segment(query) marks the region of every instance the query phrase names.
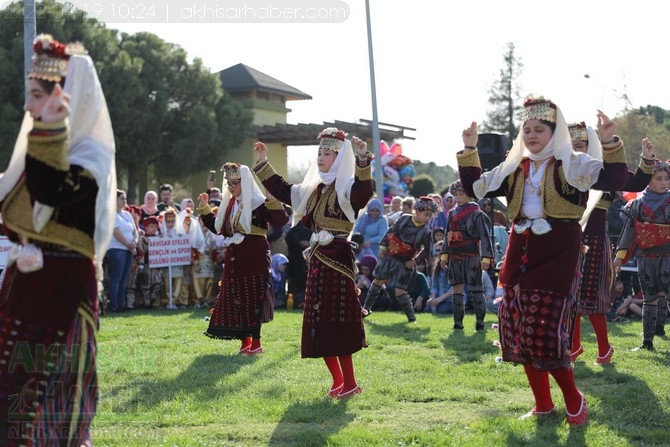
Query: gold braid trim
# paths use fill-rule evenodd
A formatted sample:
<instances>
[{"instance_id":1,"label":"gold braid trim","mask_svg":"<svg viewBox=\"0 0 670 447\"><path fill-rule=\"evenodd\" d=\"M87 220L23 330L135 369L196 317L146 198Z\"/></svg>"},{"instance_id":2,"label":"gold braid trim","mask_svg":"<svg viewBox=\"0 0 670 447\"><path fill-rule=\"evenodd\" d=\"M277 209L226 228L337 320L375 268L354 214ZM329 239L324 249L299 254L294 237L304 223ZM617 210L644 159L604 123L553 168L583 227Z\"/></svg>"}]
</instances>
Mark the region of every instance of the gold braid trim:
<instances>
[{"instance_id":1,"label":"gold braid trim","mask_svg":"<svg viewBox=\"0 0 670 447\"><path fill-rule=\"evenodd\" d=\"M278 200L277 199L273 199L271 200L267 200L264 204L267 209L272 210L284 210L283 204Z\"/></svg>"},{"instance_id":2,"label":"gold braid trim","mask_svg":"<svg viewBox=\"0 0 670 447\"><path fill-rule=\"evenodd\" d=\"M353 270L348 266L344 264L334 260L322 254L318 249L317 246L312 252L311 256L316 256L322 263L344 275L352 281L354 281L355 274Z\"/></svg>"},{"instance_id":3,"label":"gold braid trim","mask_svg":"<svg viewBox=\"0 0 670 447\"><path fill-rule=\"evenodd\" d=\"M28 190L25 184L25 180L21 179L7 197L4 202L3 210L4 223L9 229L18 234L37 241L60 245L93 259L95 254L93 241L92 237L79 229L63 225L55 221L53 217L39 233L33 228L33 211ZM60 211L57 207L54 214Z\"/></svg>"},{"instance_id":4,"label":"gold braid trim","mask_svg":"<svg viewBox=\"0 0 670 447\"><path fill-rule=\"evenodd\" d=\"M465 155L463 151L459 151L456 155L457 159L457 163L459 167L472 167L481 168L480 160L477 148L466 154Z\"/></svg>"},{"instance_id":5,"label":"gold braid trim","mask_svg":"<svg viewBox=\"0 0 670 447\"><path fill-rule=\"evenodd\" d=\"M199 215L205 215L209 214L213 212L209 204L206 204L205 206L197 208L198 214Z\"/></svg>"},{"instance_id":6,"label":"gold braid trim","mask_svg":"<svg viewBox=\"0 0 670 447\"><path fill-rule=\"evenodd\" d=\"M640 163L639 161L638 167L644 174L651 175L653 174L653 172L655 157L650 158L644 157L646 156L641 156Z\"/></svg>"},{"instance_id":7,"label":"gold braid trim","mask_svg":"<svg viewBox=\"0 0 670 447\"><path fill-rule=\"evenodd\" d=\"M355 167L355 174L354 172L355 177L362 181L372 180L371 169L370 165L367 166L362 168L357 165Z\"/></svg>"},{"instance_id":8,"label":"gold braid trim","mask_svg":"<svg viewBox=\"0 0 670 447\"><path fill-rule=\"evenodd\" d=\"M322 195L320 199L316 203L316 189L312 194L308 202L307 210L314 208L313 215L313 219L319 228L338 233L350 233L353 228L353 223L348 221L340 208L336 206L337 194L334 187L329 187Z\"/></svg>"},{"instance_id":9,"label":"gold braid trim","mask_svg":"<svg viewBox=\"0 0 670 447\"><path fill-rule=\"evenodd\" d=\"M269 162L262 162L257 164L252 168L261 182L268 180L271 176L276 174L276 172Z\"/></svg>"},{"instance_id":10,"label":"gold braid trim","mask_svg":"<svg viewBox=\"0 0 670 447\"><path fill-rule=\"evenodd\" d=\"M546 168L543 180L543 200L542 204L544 213L550 217L565 219L580 219L586 207L574 204L564 199L554 187L554 168L553 164L557 162L555 160L550 162ZM577 195L581 194L579 190L569 184L566 179L562 166L559 169L559 183L562 189L561 193L564 195Z\"/></svg>"},{"instance_id":11,"label":"gold braid trim","mask_svg":"<svg viewBox=\"0 0 670 447\"><path fill-rule=\"evenodd\" d=\"M522 169L518 168L518 170L507 178L508 187L509 193L508 217L510 221L515 219L520 214L521 204L524 188L523 189L524 181L524 174ZM513 191L510 190L514 187Z\"/></svg>"},{"instance_id":12,"label":"gold braid trim","mask_svg":"<svg viewBox=\"0 0 670 447\"><path fill-rule=\"evenodd\" d=\"M614 142L602 145L603 149L603 162L608 163L626 163L624 148L623 142L617 137Z\"/></svg>"},{"instance_id":13,"label":"gold braid trim","mask_svg":"<svg viewBox=\"0 0 670 447\"><path fill-rule=\"evenodd\" d=\"M235 226L234 231L246 235L261 236L266 237L267 233L267 230L261 227L256 226L252 224L251 227L249 234L248 232L247 234L241 225L238 219L238 221Z\"/></svg>"},{"instance_id":14,"label":"gold braid trim","mask_svg":"<svg viewBox=\"0 0 670 447\"><path fill-rule=\"evenodd\" d=\"M27 155L59 171L68 171L70 167L70 163L68 159L68 149L67 138L68 134L63 123L55 123L47 124L35 121L33 131L48 130L58 130L63 129L60 132L48 135L36 135L31 132L28 135Z\"/></svg>"}]
</instances>

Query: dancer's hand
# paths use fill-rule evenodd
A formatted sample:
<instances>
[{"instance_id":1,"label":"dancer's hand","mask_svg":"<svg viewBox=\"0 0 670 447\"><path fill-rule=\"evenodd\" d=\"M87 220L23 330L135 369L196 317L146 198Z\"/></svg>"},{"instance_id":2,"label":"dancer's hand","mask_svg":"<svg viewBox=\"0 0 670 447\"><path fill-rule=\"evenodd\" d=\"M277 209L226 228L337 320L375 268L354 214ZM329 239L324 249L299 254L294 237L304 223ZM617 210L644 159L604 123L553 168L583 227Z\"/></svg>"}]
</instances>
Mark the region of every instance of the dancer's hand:
<instances>
[{"instance_id":1,"label":"dancer's hand","mask_svg":"<svg viewBox=\"0 0 670 447\"><path fill-rule=\"evenodd\" d=\"M56 84L47 101L41 113L41 121L45 123L55 123L63 121L67 117L69 116L70 110L69 104L70 96L62 91L62 87L58 84Z\"/></svg>"},{"instance_id":2,"label":"dancer's hand","mask_svg":"<svg viewBox=\"0 0 670 447\"><path fill-rule=\"evenodd\" d=\"M263 143L259 141L259 142L255 142L254 149L257 153L257 163L267 161L267 156L268 150L267 146Z\"/></svg>"}]
</instances>

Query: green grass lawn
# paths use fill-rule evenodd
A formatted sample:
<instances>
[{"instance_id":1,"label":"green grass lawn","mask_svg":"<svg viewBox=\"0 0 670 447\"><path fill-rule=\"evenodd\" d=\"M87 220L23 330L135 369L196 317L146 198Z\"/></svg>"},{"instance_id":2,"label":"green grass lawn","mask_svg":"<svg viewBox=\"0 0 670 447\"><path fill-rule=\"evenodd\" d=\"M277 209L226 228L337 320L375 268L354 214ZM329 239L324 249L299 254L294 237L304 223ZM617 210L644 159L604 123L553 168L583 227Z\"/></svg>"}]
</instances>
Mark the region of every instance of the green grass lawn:
<instances>
[{"instance_id":1,"label":"green grass lawn","mask_svg":"<svg viewBox=\"0 0 670 447\"><path fill-rule=\"evenodd\" d=\"M205 336L207 310L155 310L104 316L98 338L99 354L100 401L92 430L96 446L343 446L608 446L670 446L670 338L655 338L656 352L630 352L641 343L641 322L609 324L610 340L616 349L611 366L595 366L596 342L589 320L581 322L584 353L575 364L576 382L587 398L590 420L586 427L569 428L564 420L565 406L555 381L550 383L558 414L519 422L518 417L532 408L533 400L522 367L495 363L497 332L489 329L497 317L488 313L486 333L474 333L474 315L466 315L464 331L453 332L451 316L418 315L418 323L408 324L404 315L397 312L376 312L365 320L369 347L354 355L357 378L365 393L343 402L325 397L331 379L322 359L300 359L301 314L297 311L277 311L274 321L262 327L264 353L255 357L238 356L239 341L214 340Z\"/></svg>"}]
</instances>

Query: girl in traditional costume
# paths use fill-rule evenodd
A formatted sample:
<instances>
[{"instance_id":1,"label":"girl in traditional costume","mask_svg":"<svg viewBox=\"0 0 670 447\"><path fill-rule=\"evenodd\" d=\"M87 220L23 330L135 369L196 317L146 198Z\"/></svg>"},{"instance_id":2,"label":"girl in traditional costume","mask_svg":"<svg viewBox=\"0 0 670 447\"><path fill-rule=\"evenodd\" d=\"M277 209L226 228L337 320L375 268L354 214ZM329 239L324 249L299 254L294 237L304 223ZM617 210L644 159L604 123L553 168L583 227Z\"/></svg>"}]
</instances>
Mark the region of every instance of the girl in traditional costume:
<instances>
[{"instance_id":1,"label":"girl in traditional costume","mask_svg":"<svg viewBox=\"0 0 670 447\"><path fill-rule=\"evenodd\" d=\"M323 358L332 376L332 383L327 396L345 399L363 392L355 379L352 354L366 346L365 335L355 281L357 271L352 247L347 239L353 228L358 212L365 207L372 195L373 191L370 167L371 154L367 152L367 144L358 138L347 139L347 134L335 128L327 128L320 133L318 155L302 183L293 185L286 182L267 161L267 146L259 141L255 147L258 157L254 170L267 189L281 201L294 207L293 220L294 225L299 221L312 232L311 245L308 262L308 275L303 315L301 354L303 358Z\"/></svg>"},{"instance_id":2,"label":"girl in traditional costume","mask_svg":"<svg viewBox=\"0 0 670 447\"><path fill-rule=\"evenodd\" d=\"M598 347L598 353L595 361L596 365L609 364L615 351L608 340L606 315L610 307L614 284L614 269L611 243L607 227L607 212L612 202L615 191L603 192L591 189L587 211L582 218L583 233L582 242L585 249L579 280L579 288L576 298L576 315L572 339L571 358L573 362L584 350L580 341L581 315L587 316L594 330ZM583 152L600 159L602 150L599 138L591 127L582 122L570 124L569 128L573 149L578 152ZM628 172L627 182L624 187L624 191L641 191L649 182L654 161L653 148L649 140L645 139L642 143L642 156L636 172Z\"/></svg>"},{"instance_id":3,"label":"girl in traditional costume","mask_svg":"<svg viewBox=\"0 0 670 447\"><path fill-rule=\"evenodd\" d=\"M39 35L34 44L35 55L28 75L26 113L9 166L0 181L1 212L8 237L17 244L12 250L0 294L0 396L0 444L8 446L25 445L27 434L36 446L46 442L77 446L90 443L89 427L95 412L97 397L97 379L95 361L98 320L98 285L102 270L98 263L104 255L113 230L116 205L116 174L114 160L114 137L106 102L92 61L80 45L64 45L48 35Z\"/></svg>"},{"instance_id":4,"label":"girl in traditional costume","mask_svg":"<svg viewBox=\"0 0 670 447\"><path fill-rule=\"evenodd\" d=\"M579 222L586 207L589 189L620 190L628 177L622 143L617 139L603 143L603 161L573 150L567 125L560 109L550 101L540 98L529 98L524 105L520 133L503 163L486 173L482 172L476 145L478 137L476 122L464 130L462 136L465 149L457 154L460 176L464 189L470 196L480 198L506 196L509 218L513 223L508 246L499 279L503 286L503 298L499 308L499 332L503 360L523 365L535 400L535 407L522 418L555 412L549 386L549 374L555 379L562 391L566 407L566 420L571 425L584 425L588 420L585 397L576 386L570 359L570 333L574 319L573 280L576 275L581 243L581 229ZM601 129L610 129L614 124L600 111Z\"/></svg>"},{"instance_id":5,"label":"girl in traditional costume","mask_svg":"<svg viewBox=\"0 0 670 447\"><path fill-rule=\"evenodd\" d=\"M224 172L223 195L221 205L215 217L208 203L209 197L207 193L200 193L198 213L204 224L212 233L222 235L226 249L221 288L205 335L219 339L237 339L242 341L238 353L245 355L257 355L263 352L261 344L261 325L273 319L273 297L270 270L271 255L267 237L267 224L277 227L283 226L288 220L288 216L282 204L277 200L262 194L247 166L234 163L225 163L222 168Z\"/></svg>"}]
</instances>

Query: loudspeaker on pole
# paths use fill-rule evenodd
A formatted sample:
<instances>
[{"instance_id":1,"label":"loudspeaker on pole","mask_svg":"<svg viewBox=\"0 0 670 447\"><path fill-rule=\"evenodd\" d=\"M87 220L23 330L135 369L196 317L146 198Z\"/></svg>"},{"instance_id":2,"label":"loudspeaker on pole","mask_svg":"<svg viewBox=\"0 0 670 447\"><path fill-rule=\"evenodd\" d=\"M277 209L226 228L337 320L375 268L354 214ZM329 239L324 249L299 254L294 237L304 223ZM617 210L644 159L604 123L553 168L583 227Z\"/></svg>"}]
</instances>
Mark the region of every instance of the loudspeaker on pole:
<instances>
[{"instance_id":1,"label":"loudspeaker on pole","mask_svg":"<svg viewBox=\"0 0 670 447\"><path fill-rule=\"evenodd\" d=\"M478 135L478 140L477 145L481 166L484 171L489 171L504 161L507 150L507 136L499 133L483 133Z\"/></svg>"}]
</instances>

